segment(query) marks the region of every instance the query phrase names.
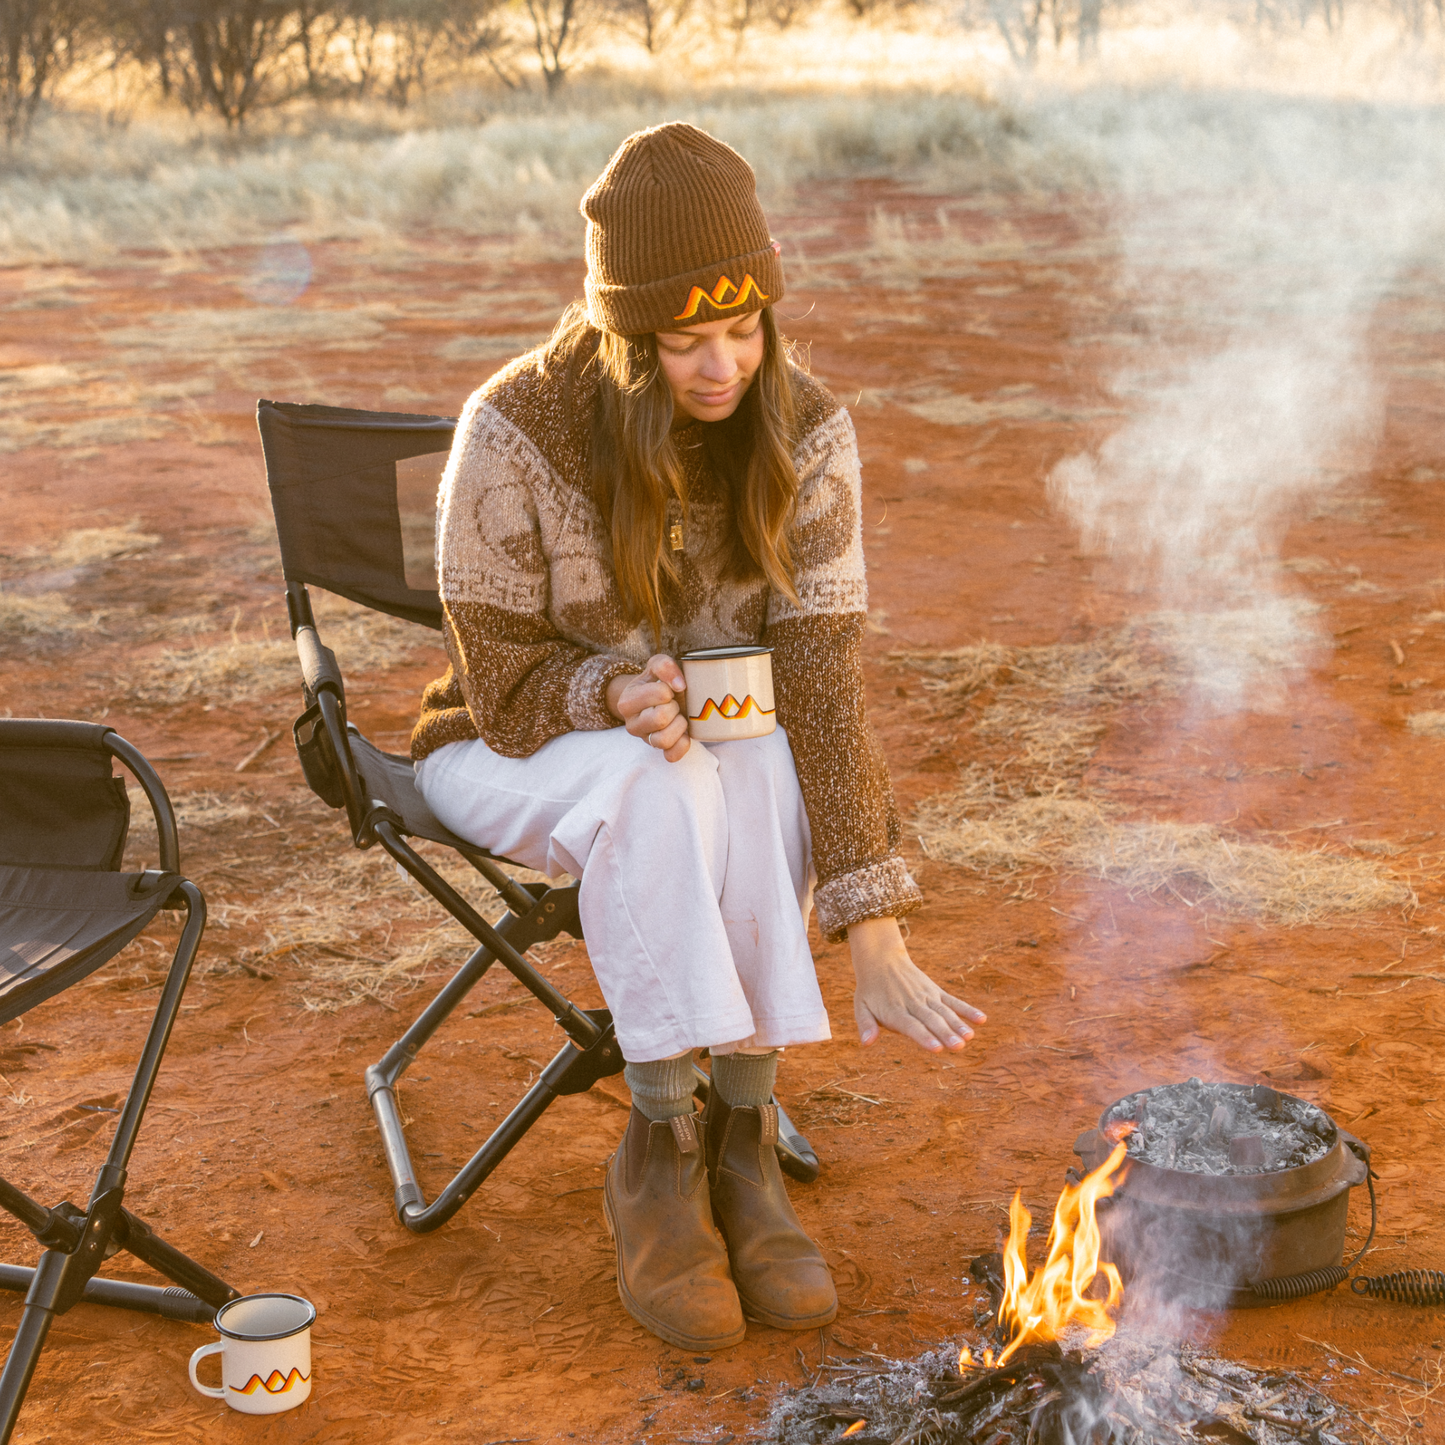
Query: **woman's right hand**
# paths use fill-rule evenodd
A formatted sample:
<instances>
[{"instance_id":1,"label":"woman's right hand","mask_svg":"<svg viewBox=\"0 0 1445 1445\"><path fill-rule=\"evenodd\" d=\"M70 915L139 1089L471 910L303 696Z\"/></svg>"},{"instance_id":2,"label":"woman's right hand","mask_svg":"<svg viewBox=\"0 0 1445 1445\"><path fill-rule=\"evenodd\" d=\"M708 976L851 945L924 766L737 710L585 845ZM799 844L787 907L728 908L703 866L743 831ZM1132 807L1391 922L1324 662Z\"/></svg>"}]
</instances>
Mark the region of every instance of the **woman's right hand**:
<instances>
[{"instance_id":1,"label":"woman's right hand","mask_svg":"<svg viewBox=\"0 0 1445 1445\"><path fill-rule=\"evenodd\" d=\"M685 689L685 680L679 664L669 655L659 654L650 658L641 673L614 677L607 686L606 701L609 712L624 723L628 732L660 750L669 762L678 762L688 751L687 721L676 699Z\"/></svg>"}]
</instances>

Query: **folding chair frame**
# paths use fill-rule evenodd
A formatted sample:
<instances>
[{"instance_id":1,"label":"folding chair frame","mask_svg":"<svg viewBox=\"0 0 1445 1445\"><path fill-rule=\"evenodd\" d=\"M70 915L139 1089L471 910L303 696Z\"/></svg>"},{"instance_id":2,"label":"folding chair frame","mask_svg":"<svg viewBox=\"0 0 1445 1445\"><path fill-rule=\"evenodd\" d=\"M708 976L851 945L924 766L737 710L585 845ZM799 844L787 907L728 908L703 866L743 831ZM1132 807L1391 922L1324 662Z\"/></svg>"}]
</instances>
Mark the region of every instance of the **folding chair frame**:
<instances>
[{"instance_id":1,"label":"folding chair frame","mask_svg":"<svg viewBox=\"0 0 1445 1445\"><path fill-rule=\"evenodd\" d=\"M451 844L503 899L509 911L493 926L406 842L404 819L383 801L369 797L350 742L360 732L346 720L345 684L333 653L321 643L305 583L288 581L286 591L290 623L302 669L307 711L297 723L298 748L303 724L314 717L328 749L325 767L345 809L355 845L363 850L377 844L477 940L477 948L404 1034L365 1075L368 1095L380 1129L399 1221L413 1233L429 1233L449 1220L559 1096L586 1092L598 1079L619 1073L625 1064L608 1010L579 1010L526 960L526 949L565 933L581 940L577 882L563 887L522 884L503 871L502 860L482 849ZM396 1083L444 1021L497 961L550 1011L568 1039L524 1096L465 1165L428 1205L412 1164L395 1095ZM819 1173L817 1156L779 1108L781 1166L794 1177L809 1182ZM708 1075L697 1070L697 1094L706 1100Z\"/></svg>"},{"instance_id":2,"label":"folding chair frame","mask_svg":"<svg viewBox=\"0 0 1445 1445\"><path fill-rule=\"evenodd\" d=\"M240 1292L155 1234L147 1224L122 1206L128 1165L180 1005L206 921L205 899L195 884L181 878L162 907L186 910L187 918L107 1154L84 1211L68 1201L49 1209L0 1177L0 1206L24 1224L46 1248L35 1269L0 1264L0 1288L26 1293L24 1311L0 1376L0 1445L9 1440L53 1321L79 1302L103 1304L198 1323L210 1323L217 1308ZM150 804L157 827L159 858L156 885L168 874L179 874L179 847L174 813L160 779L140 752L111 731L101 745L135 777ZM179 1286L155 1286L95 1277L104 1259L123 1248ZM67 725L41 721L37 732Z\"/></svg>"}]
</instances>

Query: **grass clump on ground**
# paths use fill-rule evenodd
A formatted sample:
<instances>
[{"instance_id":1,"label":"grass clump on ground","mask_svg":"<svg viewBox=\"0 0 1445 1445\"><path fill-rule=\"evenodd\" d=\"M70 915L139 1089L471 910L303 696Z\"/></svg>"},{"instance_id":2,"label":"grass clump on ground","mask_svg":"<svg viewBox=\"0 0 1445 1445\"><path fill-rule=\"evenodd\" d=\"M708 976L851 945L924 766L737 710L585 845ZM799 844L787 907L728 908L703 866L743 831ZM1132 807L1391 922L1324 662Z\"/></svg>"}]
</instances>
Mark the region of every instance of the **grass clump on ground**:
<instances>
[{"instance_id":1,"label":"grass clump on ground","mask_svg":"<svg viewBox=\"0 0 1445 1445\"><path fill-rule=\"evenodd\" d=\"M1111 720L1124 705L1164 700L1186 680L1170 649L1155 642L1147 622L1101 635L1085 643L1012 648L989 642L945 653L897 652L894 662L919 672L938 712L971 716L974 735L991 758L963 767L957 786L926 800L915 811L912 822L929 857L993 876L1059 871L1093 876L1134 896L1167 896L1212 914L1300 925L1344 914L1413 906L1414 891L1375 859L1384 849L1366 845L1366 857L1286 847L1207 824L1128 818L1110 799L1087 786L1086 771Z\"/></svg>"},{"instance_id":2,"label":"grass clump on ground","mask_svg":"<svg viewBox=\"0 0 1445 1445\"><path fill-rule=\"evenodd\" d=\"M1445 711L1424 711L1410 715L1407 720L1409 731L1417 736L1432 738L1445 738Z\"/></svg>"},{"instance_id":3,"label":"grass clump on ground","mask_svg":"<svg viewBox=\"0 0 1445 1445\"><path fill-rule=\"evenodd\" d=\"M141 532L135 522L125 526L75 529L64 533L53 546L24 548L12 553L0 553L0 651L73 641L81 634L102 631L104 615L95 609L83 613L73 608L62 593L80 581L85 570L144 554L160 542L157 536Z\"/></svg>"},{"instance_id":4,"label":"grass clump on ground","mask_svg":"<svg viewBox=\"0 0 1445 1445\"><path fill-rule=\"evenodd\" d=\"M250 702L296 689L301 678L295 645L288 635L243 640L235 631L230 636L163 650L146 660L120 682L122 694L132 701L157 706L174 706L195 698L214 703ZM321 640L335 652L345 676L356 677L377 673L406 662L420 649L437 646L436 635L420 627L318 592L316 610Z\"/></svg>"}]
</instances>

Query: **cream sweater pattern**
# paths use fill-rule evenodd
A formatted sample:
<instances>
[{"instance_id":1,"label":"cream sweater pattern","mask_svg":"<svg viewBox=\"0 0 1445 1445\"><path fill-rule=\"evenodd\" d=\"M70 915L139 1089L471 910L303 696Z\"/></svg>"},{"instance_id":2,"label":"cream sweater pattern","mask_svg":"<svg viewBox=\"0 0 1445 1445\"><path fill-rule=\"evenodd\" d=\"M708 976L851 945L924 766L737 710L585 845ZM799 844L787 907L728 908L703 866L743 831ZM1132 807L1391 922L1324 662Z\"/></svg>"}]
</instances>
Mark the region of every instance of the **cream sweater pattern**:
<instances>
[{"instance_id":1,"label":"cream sweater pattern","mask_svg":"<svg viewBox=\"0 0 1445 1445\"><path fill-rule=\"evenodd\" d=\"M604 701L610 679L637 670L652 653L759 642L772 647L778 721L788 734L811 829L819 924L834 941L855 921L913 912L922 896L898 852L899 824L885 758L866 717L861 658L867 595L861 539L859 459L851 420L823 386L795 369L800 441L793 454L801 489L789 536L800 606L772 591L762 579L739 582L722 577L721 543L726 534L726 498L694 434L680 434L689 506L668 519L684 525L679 583L664 592L664 635L655 639L648 624L628 624L612 573L610 535L589 485L591 391L565 396L562 378L542 369L540 353L530 353L505 367L469 399L459 424L439 495L437 545L449 670L426 690L411 747L416 761L445 744L479 736L500 754L523 758L560 733L617 726Z\"/></svg>"}]
</instances>

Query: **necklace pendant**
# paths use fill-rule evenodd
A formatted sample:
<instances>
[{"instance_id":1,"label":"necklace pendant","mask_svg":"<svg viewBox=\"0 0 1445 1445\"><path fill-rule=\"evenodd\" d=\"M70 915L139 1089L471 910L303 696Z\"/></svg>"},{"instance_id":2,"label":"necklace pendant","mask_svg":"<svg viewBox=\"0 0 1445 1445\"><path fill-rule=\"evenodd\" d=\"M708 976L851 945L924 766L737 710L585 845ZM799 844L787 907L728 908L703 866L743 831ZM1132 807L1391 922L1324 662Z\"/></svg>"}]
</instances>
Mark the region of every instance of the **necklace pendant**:
<instances>
[{"instance_id":1,"label":"necklace pendant","mask_svg":"<svg viewBox=\"0 0 1445 1445\"><path fill-rule=\"evenodd\" d=\"M684 552L683 528L681 523L676 523L671 526L669 535L671 550L675 552Z\"/></svg>"}]
</instances>

